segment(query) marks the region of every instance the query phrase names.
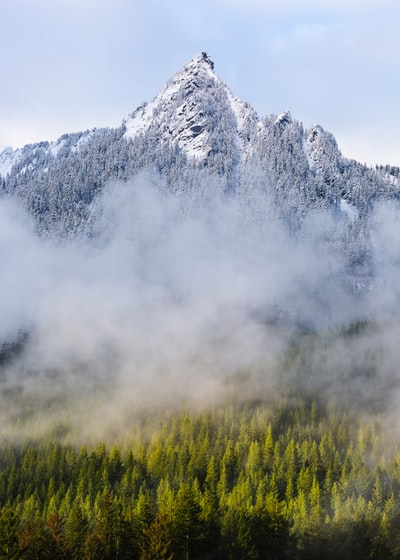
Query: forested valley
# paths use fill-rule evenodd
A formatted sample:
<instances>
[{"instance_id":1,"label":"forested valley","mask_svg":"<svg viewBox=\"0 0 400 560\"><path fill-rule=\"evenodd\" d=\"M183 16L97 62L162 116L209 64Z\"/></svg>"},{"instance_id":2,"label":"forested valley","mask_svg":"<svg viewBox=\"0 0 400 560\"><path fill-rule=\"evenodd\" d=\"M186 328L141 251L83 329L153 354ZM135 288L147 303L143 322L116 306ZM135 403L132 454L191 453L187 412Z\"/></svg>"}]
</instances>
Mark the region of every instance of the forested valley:
<instances>
[{"instance_id":1,"label":"forested valley","mask_svg":"<svg viewBox=\"0 0 400 560\"><path fill-rule=\"evenodd\" d=\"M3 441L0 450L0 557L10 559L171 559L317 559L400 559L400 451L388 427L379 390L368 402L355 401L344 384L343 393L317 392L303 383L303 391L294 383L283 392L260 392L259 397L249 400L231 397L231 401L200 409L163 410L144 416L127 437L88 445L68 443L53 437ZM286 368L295 362L305 364L311 348L309 341L286 355ZM371 363L370 371L363 373L362 383L373 383L375 366ZM346 339L358 336L358 326L344 335ZM246 376L242 373L237 383L246 383Z\"/></svg>"}]
</instances>

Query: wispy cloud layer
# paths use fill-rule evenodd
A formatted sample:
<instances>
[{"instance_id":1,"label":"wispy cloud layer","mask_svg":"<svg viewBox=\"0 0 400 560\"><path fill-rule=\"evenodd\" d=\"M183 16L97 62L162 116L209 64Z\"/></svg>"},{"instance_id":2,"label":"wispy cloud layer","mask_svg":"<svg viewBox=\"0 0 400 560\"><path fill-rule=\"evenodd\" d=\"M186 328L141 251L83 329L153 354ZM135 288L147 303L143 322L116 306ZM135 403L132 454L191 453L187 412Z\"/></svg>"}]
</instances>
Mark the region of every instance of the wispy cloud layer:
<instances>
[{"instance_id":1,"label":"wispy cloud layer","mask_svg":"<svg viewBox=\"0 0 400 560\"><path fill-rule=\"evenodd\" d=\"M397 361L397 324L394 311L399 309L397 254L386 241L400 236L397 215L391 208L383 208L377 213L372 242L380 272L376 290L355 298L342 283L345 263L329 242L337 227L329 213L310 214L300 241L289 237L274 216L265 197L224 200L212 184L203 184L196 194L173 196L145 175L130 183L111 184L95 211L99 221L96 238L56 243L37 238L25 214L2 200L0 207L0 309L0 341L18 341L18 333L28 333L23 352L2 369L0 383L1 425L4 434L25 428L30 435L67 425L79 438L104 437L116 431L123 432L144 412L159 406L208 406L236 394L236 398L255 397L310 382L315 391L351 394L360 401L373 391L362 373L351 379L352 370L363 371L371 352L385 351L375 381L398 384L394 366ZM314 332L328 337L318 349L304 353L300 369L282 363L296 334ZM352 343L331 334L368 315L377 329ZM235 378L245 375L245 382L235 387Z\"/></svg>"}]
</instances>

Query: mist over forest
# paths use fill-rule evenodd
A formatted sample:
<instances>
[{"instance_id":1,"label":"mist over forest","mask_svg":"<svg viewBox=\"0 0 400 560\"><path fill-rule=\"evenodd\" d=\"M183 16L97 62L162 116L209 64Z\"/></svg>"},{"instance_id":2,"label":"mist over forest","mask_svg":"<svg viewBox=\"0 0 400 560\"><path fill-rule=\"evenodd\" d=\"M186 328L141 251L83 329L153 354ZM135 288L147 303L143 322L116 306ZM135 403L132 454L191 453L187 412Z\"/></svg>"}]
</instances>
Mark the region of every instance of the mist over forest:
<instances>
[{"instance_id":1,"label":"mist over forest","mask_svg":"<svg viewBox=\"0 0 400 560\"><path fill-rule=\"evenodd\" d=\"M92 205L90 233L69 239L49 239L36 233L34 221L14 200L0 200L0 257L1 261L0 336L3 345L1 369L1 431L3 438L52 433L66 438L92 441L126 433L143 415L165 408L206 408L236 400L271 398L287 392L310 391L324 399L349 399L365 413L385 412L392 423L398 397L399 274L398 270L400 227L398 209L388 203L377 205L370 219L370 261L375 272L368 286L353 287L347 255L334 242L342 225L331 210L309 210L301 230L291 235L274 210L271 200L258 189L245 198L224 194L211 179L195 191L172 193L156 174L142 173L130 181L110 182L101 197Z\"/></svg>"},{"instance_id":2,"label":"mist over forest","mask_svg":"<svg viewBox=\"0 0 400 560\"><path fill-rule=\"evenodd\" d=\"M367 166L343 156L333 135L316 124L307 129L288 112L260 117L250 105L235 96L214 71L214 61L202 51L177 72L151 102L142 104L116 127L65 134L53 142L42 142L0 152L0 558L27 560L323 560L398 560L400 556L399 334L400 211L399 206L400 168L390 165Z\"/></svg>"}]
</instances>

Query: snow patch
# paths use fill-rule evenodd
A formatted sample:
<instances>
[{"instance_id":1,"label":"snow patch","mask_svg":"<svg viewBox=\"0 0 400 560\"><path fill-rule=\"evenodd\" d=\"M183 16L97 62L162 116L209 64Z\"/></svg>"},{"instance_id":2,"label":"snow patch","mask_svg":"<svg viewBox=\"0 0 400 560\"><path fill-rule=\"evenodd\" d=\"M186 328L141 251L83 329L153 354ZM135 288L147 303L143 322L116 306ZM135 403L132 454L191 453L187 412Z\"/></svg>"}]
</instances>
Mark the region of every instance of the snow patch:
<instances>
[{"instance_id":1,"label":"snow patch","mask_svg":"<svg viewBox=\"0 0 400 560\"><path fill-rule=\"evenodd\" d=\"M275 124L291 124L293 123L293 119L291 114L289 110L283 112L278 115L275 121Z\"/></svg>"},{"instance_id":2,"label":"snow patch","mask_svg":"<svg viewBox=\"0 0 400 560\"><path fill-rule=\"evenodd\" d=\"M86 132L82 134L74 146L72 146L71 150L72 152L76 152L80 150L85 144L89 142L96 133L98 129L94 129Z\"/></svg>"},{"instance_id":3,"label":"snow patch","mask_svg":"<svg viewBox=\"0 0 400 560\"><path fill-rule=\"evenodd\" d=\"M9 174L13 166L21 159L22 155L21 149L14 150L9 147L3 150L0 154L0 176L5 177Z\"/></svg>"},{"instance_id":4,"label":"snow patch","mask_svg":"<svg viewBox=\"0 0 400 560\"><path fill-rule=\"evenodd\" d=\"M65 139L59 139L54 142L51 143L49 147L49 151L54 158L56 158L58 154L58 153L65 143Z\"/></svg>"},{"instance_id":5,"label":"snow patch","mask_svg":"<svg viewBox=\"0 0 400 560\"><path fill-rule=\"evenodd\" d=\"M239 133L243 128L248 122L250 116L255 120L259 120L256 113L249 105L233 95L227 87L227 94L228 98L231 108L236 120Z\"/></svg>"},{"instance_id":6,"label":"snow patch","mask_svg":"<svg viewBox=\"0 0 400 560\"><path fill-rule=\"evenodd\" d=\"M139 106L128 118L125 122L126 131L124 135L125 139L132 139L141 133L145 133L154 122L154 119L162 120L168 116L169 117L168 113L175 113L174 118L182 121L182 117L188 117L184 110L184 89L186 85L196 83L197 79L219 82L220 80L213 71L214 65L208 54L203 52L196 56L179 72L170 80L168 81L166 86L150 103ZM199 154L194 146L188 149L188 155L194 153Z\"/></svg>"},{"instance_id":7,"label":"snow patch","mask_svg":"<svg viewBox=\"0 0 400 560\"><path fill-rule=\"evenodd\" d=\"M153 115L153 110L156 105L156 100L155 100L149 104L145 104L139 107L125 122L126 131L124 135L125 139L132 139L141 133L144 133L150 126L152 121Z\"/></svg>"}]
</instances>

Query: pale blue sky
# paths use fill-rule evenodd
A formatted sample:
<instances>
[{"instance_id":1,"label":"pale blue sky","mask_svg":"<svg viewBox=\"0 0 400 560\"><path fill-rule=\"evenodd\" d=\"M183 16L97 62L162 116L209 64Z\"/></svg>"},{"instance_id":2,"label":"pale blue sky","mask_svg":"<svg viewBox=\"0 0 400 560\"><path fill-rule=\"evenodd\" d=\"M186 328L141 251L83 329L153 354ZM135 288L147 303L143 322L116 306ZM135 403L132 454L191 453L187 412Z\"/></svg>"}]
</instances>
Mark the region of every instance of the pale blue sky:
<instances>
[{"instance_id":1,"label":"pale blue sky","mask_svg":"<svg viewBox=\"0 0 400 560\"><path fill-rule=\"evenodd\" d=\"M104 126L116 126L143 101L150 101L174 73L200 51L208 51L215 63L215 70L237 96L251 103L260 116L288 110L307 127L316 122L334 134L344 155L372 164L377 162L400 165L400 3L395 0L188 0L0 0L0 72L2 79L0 91L0 150L8 145L16 147L35 141L55 139L63 133Z\"/></svg>"}]
</instances>

